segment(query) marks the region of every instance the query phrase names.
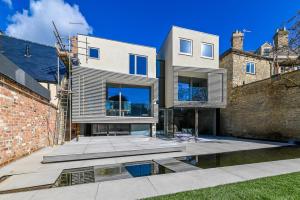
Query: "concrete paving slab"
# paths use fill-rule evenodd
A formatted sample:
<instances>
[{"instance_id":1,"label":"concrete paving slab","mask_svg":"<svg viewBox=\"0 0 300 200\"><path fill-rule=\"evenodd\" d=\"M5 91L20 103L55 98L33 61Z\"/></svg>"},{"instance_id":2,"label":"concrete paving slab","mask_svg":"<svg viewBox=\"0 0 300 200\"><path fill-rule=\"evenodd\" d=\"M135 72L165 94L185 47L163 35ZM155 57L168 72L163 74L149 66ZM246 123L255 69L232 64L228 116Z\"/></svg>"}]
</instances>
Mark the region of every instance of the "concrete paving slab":
<instances>
[{"instance_id":1,"label":"concrete paving slab","mask_svg":"<svg viewBox=\"0 0 300 200\"><path fill-rule=\"evenodd\" d=\"M274 173L269 171L270 170L265 170L258 168L254 166L244 165L237 165L239 166L235 166L219 168L219 169L224 170L224 171L240 177L246 180L256 179L262 177L266 176L270 176L274 175Z\"/></svg>"},{"instance_id":2,"label":"concrete paving slab","mask_svg":"<svg viewBox=\"0 0 300 200\"><path fill-rule=\"evenodd\" d=\"M219 169L209 169L205 170L197 170L172 174L168 174L157 176L152 176L148 177L150 181L154 186L157 192L161 195L179 192L190 190L203 188L216 186L218 185L237 182L244 181L245 179ZM175 182L177 184L171 184Z\"/></svg>"},{"instance_id":3,"label":"concrete paving slab","mask_svg":"<svg viewBox=\"0 0 300 200\"><path fill-rule=\"evenodd\" d=\"M288 160L283 160L279 161L275 161L262 163L252 164L250 165L257 167L257 168L265 171L269 171L269 173L273 173L273 175L289 173L296 172L300 171L300 165L292 161Z\"/></svg>"},{"instance_id":4,"label":"concrete paving slab","mask_svg":"<svg viewBox=\"0 0 300 200\"><path fill-rule=\"evenodd\" d=\"M175 146L147 148L140 149L130 148L133 150L127 150L129 149L125 147L123 151L121 147L120 149L119 147L120 151L109 151L93 153L72 154L52 155L47 155L43 157L43 163L63 162L70 161L84 160L93 159L107 158L116 157L129 156L138 155L153 154L160 153L177 152L184 151L186 147L182 146L174 145Z\"/></svg>"},{"instance_id":5,"label":"concrete paving slab","mask_svg":"<svg viewBox=\"0 0 300 200\"><path fill-rule=\"evenodd\" d=\"M99 186L98 192L96 198L96 200L115 200L120 199L124 200L139 199L151 196L157 195L157 194L153 186L146 177L140 177L138 178L126 179L114 181L104 182L100 183Z\"/></svg>"},{"instance_id":6,"label":"concrete paving slab","mask_svg":"<svg viewBox=\"0 0 300 200\"><path fill-rule=\"evenodd\" d=\"M195 170L199 170L199 168L192 165L190 165L180 161L173 158L168 158L166 159L158 159L160 160L155 159L154 161L159 164L175 172L179 172Z\"/></svg>"},{"instance_id":7,"label":"concrete paving slab","mask_svg":"<svg viewBox=\"0 0 300 200\"><path fill-rule=\"evenodd\" d=\"M31 200L31 198L39 191L30 191L28 192L22 192L16 193L4 194L0 194L0 200Z\"/></svg>"},{"instance_id":8,"label":"concrete paving slab","mask_svg":"<svg viewBox=\"0 0 300 200\"><path fill-rule=\"evenodd\" d=\"M252 164L209 169L175 173L127 179L103 182L98 185L97 193L94 188L92 191L86 191L89 186L97 183L77 185L76 189L68 189L75 186L56 188L44 190L39 190L33 197L37 199L44 199L43 196L37 196L40 192L44 193L46 200L47 198L47 194L51 197L53 191L56 192L60 190L54 199L57 200L63 199L62 200L74 198L78 200L78 196L74 197L74 194L84 195L86 192L90 195L95 194L95 199L136 199L167 194L184 191L209 187L253 179L254 177L259 178L269 176L269 174L263 173L260 172L260 175L256 175L263 166L266 168L272 168L271 175L278 175L288 173L287 170L281 170L285 168L292 170L292 172L296 170L300 171L300 165L296 165L300 162L300 159L287 160L261 163ZM23 192L21 193L14 193L17 195L12 194L12 198L20 196ZM3 197L1 194L0 199ZM236 174L232 174L233 171Z\"/></svg>"},{"instance_id":9,"label":"concrete paving slab","mask_svg":"<svg viewBox=\"0 0 300 200\"><path fill-rule=\"evenodd\" d=\"M85 184L70 186L65 187L53 188L45 190L40 190L36 193L33 196L30 200L81 200L94 200L96 196L98 191L98 187L99 183L92 183L88 184Z\"/></svg>"},{"instance_id":10,"label":"concrete paving slab","mask_svg":"<svg viewBox=\"0 0 300 200\"><path fill-rule=\"evenodd\" d=\"M11 176L2 182L0 184L0 192L2 192L12 190L18 190L24 188L42 186L51 185L55 183L61 172L61 170L55 170L51 171L43 172L15 175Z\"/></svg>"}]
</instances>

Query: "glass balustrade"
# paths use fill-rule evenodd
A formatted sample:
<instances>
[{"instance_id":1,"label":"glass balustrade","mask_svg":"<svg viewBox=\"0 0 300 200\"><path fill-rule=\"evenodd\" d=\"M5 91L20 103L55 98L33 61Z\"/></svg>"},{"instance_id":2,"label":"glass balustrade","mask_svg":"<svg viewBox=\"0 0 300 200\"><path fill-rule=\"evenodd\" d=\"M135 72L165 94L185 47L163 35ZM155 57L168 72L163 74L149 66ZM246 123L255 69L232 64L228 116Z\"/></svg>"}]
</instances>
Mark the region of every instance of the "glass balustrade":
<instances>
[{"instance_id":1,"label":"glass balustrade","mask_svg":"<svg viewBox=\"0 0 300 200\"><path fill-rule=\"evenodd\" d=\"M207 79L198 78L190 77L178 77L178 100L181 101L200 101L205 102L208 100L208 96Z\"/></svg>"}]
</instances>

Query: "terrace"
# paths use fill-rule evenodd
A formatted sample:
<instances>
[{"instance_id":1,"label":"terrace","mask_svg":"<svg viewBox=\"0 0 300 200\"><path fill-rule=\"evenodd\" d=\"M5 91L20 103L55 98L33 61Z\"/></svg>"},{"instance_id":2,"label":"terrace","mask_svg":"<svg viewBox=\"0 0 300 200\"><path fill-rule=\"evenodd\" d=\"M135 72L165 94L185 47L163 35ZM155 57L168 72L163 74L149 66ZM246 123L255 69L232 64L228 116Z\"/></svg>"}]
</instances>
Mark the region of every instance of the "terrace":
<instances>
[{"instance_id":1,"label":"terrace","mask_svg":"<svg viewBox=\"0 0 300 200\"><path fill-rule=\"evenodd\" d=\"M72 141L62 146L51 147L43 149L0 169L0 198L29 200L34 199L70 199L74 198L91 199L137 199L179 192L237 182L300 171L300 152L298 147L284 143L216 137L203 137L199 140L181 141L153 138L142 136L109 136L107 137L83 137L76 141Z\"/></svg>"}]
</instances>

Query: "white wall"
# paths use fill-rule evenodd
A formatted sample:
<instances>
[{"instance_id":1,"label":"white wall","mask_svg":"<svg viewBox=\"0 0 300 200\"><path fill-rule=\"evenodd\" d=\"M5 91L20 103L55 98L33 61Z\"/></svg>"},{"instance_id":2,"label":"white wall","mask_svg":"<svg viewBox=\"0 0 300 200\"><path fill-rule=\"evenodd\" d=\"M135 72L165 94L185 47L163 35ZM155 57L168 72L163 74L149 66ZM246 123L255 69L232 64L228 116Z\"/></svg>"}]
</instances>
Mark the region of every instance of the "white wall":
<instances>
[{"instance_id":1,"label":"white wall","mask_svg":"<svg viewBox=\"0 0 300 200\"><path fill-rule=\"evenodd\" d=\"M173 46L172 51L173 49L173 54L172 65L175 66L199 67L202 68L219 68L219 37L215 35L204 33L201 32L173 26L172 29L172 36L173 34L172 40ZM203 43L208 43L213 44L214 48L214 55L213 59L201 57L200 50L201 52L201 44ZM186 55L180 54L180 38L192 40L192 55Z\"/></svg>"},{"instance_id":2,"label":"white wall","mask_svg":"<svg viewBox=\"0 0 300 200\"><path fill-rule=\"evenodd\" d=\"M57 106L58 100L56 97L57 90L57 86L56 84L48 83L39 82L42 86L50 91L50 103L51 103L56 106Z\"/></svg>"},{"instance_id":3,"label":"white wall","mask_svg":"<svg viewBox=\"0 0 300 200\"><path fill-rule=\"evenodd\" d=\"M129 54L135 54L140 55L147 56L148 64L147 68L148 72L148 77L152 78L156 78L156 49L152 47L148 47L140 45L132 44L121 42L105 39L83 35L78 35L78 57L80 61L80 66L93 68L122 73L129 74ZM86 47L94 47L100 49L100 59L93 59L88 57L88 51L86 51ZM86 40L88 44L86 46Z\"/></svg>"},{"instance_id":4,"label":"white wall","mask_svg":"<svg viewBox=\"0 0 300 200\"><path fill-rule=\"evenodd\" d=\"M159 56L158 57L165 60L165 82L165 101L166 107L172 107L174 102L174 90L173 92L174 84L174 80L173 73L174 71L173 66L185 67L208 68L215 69L219 69L219 36L205 33L188 29L173 26L167 37L164 42L159 52ZM208 43L213 44L214 48L214 55L213 59L205 58L201 57L200 52L202 43ZM180 54L180 42L180 38L192 40L192 55L184 55Z\"/></svg>"}]
</instances>

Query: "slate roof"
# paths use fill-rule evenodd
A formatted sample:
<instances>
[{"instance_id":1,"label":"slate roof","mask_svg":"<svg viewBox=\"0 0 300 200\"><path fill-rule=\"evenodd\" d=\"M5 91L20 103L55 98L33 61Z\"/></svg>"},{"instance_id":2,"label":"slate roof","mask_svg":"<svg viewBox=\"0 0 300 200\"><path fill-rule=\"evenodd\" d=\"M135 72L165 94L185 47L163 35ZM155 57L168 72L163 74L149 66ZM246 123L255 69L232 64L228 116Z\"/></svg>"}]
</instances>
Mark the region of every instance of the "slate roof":
<instances>
[{"instance_id":1,"label":"slate roof","mask_svg":"<svg viewBox=\"0 0 300 200\"><path fill-rule=\"evenodd\" d=\"M29 75L12 62L5 56L0 53L0 74L5 76L10 79L24 86L30 90L49 100L50 100L50 92L35 80Z\"/></svg>"},{"instance_id":2,"label":"slate roof","mask_svg":"<svg viewBox=\"0 0 300 200\"><path fill-rule=\"evenodd\" d=\"M0 35L0 52L12 62L27 73L32 77L39 82L53 83L57 82L56 75L57 77L57 58L56 49L53 47L35 43L28 41L11 37L4 35ZM65 74L65 66L60 62L60 75ZM25 56L26 47L28 45L29 49L30 56Z\"/></svg>"}]
</instances>

